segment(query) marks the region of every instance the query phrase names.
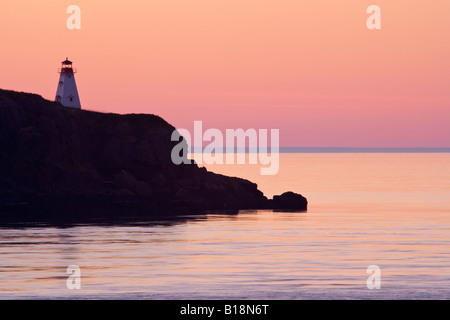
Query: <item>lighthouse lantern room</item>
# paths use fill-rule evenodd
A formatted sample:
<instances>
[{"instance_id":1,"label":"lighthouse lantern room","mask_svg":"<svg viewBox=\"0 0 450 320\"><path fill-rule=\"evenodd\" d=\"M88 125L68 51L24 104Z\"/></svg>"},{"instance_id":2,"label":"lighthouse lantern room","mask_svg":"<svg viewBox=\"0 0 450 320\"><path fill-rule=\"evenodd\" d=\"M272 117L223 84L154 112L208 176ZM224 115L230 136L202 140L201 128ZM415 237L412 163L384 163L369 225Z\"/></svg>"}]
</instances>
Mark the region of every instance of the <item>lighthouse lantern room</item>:
<instances>
[{"instance_id":1,"label":"lighthouse lantern room","mask_svg":"<svg viewBox=\"0 0 450 320\"><path fill-rule=\"evenodd\" d=\"M62 61L62 65L59 71L60 75L59 82L57 88L56 96L55 101L60 102L63 106L73 108L81 109L81 106L75 80L74 75L76 71L72 66L72 61L69 61L67 57L66 60Z\"/></svg>"}]
</instances>

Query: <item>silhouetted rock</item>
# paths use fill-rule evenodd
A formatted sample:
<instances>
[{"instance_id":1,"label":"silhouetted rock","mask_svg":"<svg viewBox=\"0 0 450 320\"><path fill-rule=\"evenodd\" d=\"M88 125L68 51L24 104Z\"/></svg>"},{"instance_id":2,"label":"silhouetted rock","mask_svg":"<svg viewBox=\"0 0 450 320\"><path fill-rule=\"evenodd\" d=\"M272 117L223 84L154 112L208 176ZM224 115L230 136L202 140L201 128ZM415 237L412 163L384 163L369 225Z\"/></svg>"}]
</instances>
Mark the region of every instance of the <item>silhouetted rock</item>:
<instances>
[{"instance_id":1,"label":"silhouetted rock","mask_svg":"<svg viewBox=\"0 0 450 320\"><path fill-rule=\"evenodd\" d=\"M171 159L171 150L178 142L171 141L171 135L175 128L158 116L145 114L131 114L123 115L66 108L55 102L48 101L34 94L0 90L0 212L18 212L18 208L28 211L33 210L41 212L53 211L61 215L69 211L84 212L96 207L101 212L123 212L124 208L148 214L166 212L187 213L208 210L228 210L269 208L286 206L301 210L306 210L306 201L302 207L298 197L281 195L279 200L269 200L257 189L257 185L247 180L215 174L193 164L174 165Z\"/></svg>"},{"instance_id":2,"label":"silhouetted rock","mask_svg":"<svg viewBox=\"0 0 450 320\"><path fill-rule=\"evenodd\" d=\"M286 192L281 195L273 197L273 209L288 210L304 210L307 206L307 199L300 195L292 192Z\"/></svg>"}]
</instances>

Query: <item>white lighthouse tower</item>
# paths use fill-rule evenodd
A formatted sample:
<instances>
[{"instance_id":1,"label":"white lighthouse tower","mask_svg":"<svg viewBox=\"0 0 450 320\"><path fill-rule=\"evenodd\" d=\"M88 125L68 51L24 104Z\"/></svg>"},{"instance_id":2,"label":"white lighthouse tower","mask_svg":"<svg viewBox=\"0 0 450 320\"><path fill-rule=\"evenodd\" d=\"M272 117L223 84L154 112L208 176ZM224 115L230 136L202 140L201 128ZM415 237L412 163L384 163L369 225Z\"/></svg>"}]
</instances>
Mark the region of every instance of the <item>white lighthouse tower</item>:
<instances>
[{"instance_id":1,"label":"white lighthouse tower","mask_svg":"<svg viewBox=\"0 0 450 320\"><path fill-rule=\"evenodd\" d=\"M62 62L62 66L59 71L60 75L59 81L57 89L55 101L60 102L63 106L73 108L81 109L81 106L74 76L76 72L72 66L72 62L67 59Z\"/></svg>"}]
</instances>

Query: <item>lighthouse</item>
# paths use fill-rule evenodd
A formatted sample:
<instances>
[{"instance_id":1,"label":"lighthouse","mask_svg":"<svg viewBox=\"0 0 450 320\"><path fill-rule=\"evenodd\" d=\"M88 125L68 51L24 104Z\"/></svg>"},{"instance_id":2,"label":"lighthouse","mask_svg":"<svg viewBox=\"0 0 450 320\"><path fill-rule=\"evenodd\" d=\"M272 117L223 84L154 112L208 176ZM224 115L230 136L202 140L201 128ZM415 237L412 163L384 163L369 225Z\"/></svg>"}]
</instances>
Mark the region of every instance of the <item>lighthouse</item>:
<instances>
[{"instance_id":1,"label":"lighthouse","mask_svg":"<svg viewBox=\"0 0 450 320\"><path fill-rule=\"evenodd\" d=\"M56 102L60 102L63 106L72 108L81 109L80 101L77 89L74 75L76 71L72 66L72 61L69 61L67 57L66 60L62 61L62 65L59 70L60 76L55 99Z\"/></svg>"}]
</instances>

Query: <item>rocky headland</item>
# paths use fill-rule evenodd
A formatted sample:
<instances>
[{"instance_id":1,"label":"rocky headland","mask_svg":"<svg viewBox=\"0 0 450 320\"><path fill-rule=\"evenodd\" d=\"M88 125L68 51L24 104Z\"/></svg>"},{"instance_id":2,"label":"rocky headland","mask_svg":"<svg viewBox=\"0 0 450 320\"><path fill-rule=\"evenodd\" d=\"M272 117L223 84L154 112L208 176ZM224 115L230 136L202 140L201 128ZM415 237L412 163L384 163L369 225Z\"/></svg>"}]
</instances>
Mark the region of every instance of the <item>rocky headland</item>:
<instances>
[{"instance_id":1,"label":"rocky headland","mask_svg":"<svg viewBox=\"0 0 450 320\"><path fill-rule=\"evenodd\" d=\"M225 210L230 212L245 209L307 210L307 199L291 192L269 199L258 189L256 184L244 179L216 174L193 163L176 165L171 161L171 150L178 142L171 141L171 135L175 128L158 116L147 114L129 114L123 115L65 108L59 103L46 100L39 95L14 91L0 90L0 216L14 216L26 214L34 216L76 214L125 215L131 212L149 216L204 212L210 210Z\"/></svg>"}]
</instances>

